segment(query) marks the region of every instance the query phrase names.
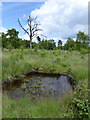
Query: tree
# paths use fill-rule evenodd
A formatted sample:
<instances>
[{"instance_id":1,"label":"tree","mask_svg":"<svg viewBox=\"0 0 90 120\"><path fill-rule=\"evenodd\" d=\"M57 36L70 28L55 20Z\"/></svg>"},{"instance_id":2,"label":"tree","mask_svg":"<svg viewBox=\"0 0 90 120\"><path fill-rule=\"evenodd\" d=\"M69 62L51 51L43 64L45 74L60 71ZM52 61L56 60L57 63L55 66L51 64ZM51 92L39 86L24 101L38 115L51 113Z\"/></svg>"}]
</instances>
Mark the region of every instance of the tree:
<instances>
[{"instance_id":1,"label":"tree","mask_svg":"<svg viewBox=\"0 0 90 120\"><path fill-rule=\"evenodd\" d=\"M48 50L52 50L57 47L56 46L56 45L53 39L49 39L51 40L48 40Z\"/></svg>"},{"instance_id":2,"label":"tree","mask_svg":"<svg viewBox=\"0 0 90 120\"><path fill-rule=\"evenodd\" d=\"M33 18L33 16L32 18L30 14L28 18L27 17L27 22L28 28L26 29L23 27L19 19L18 18L18 22L21 27L24 31L26 33L27 33L30 39L30 49L32 49L32 42L33 38L38 36L39 34L36 32L41 31L43 30L37 27L41 24L36 23L36 21L37 17ZM44 36L41 34L40 34L40 35Z\"/></svg>"},{"instance_id":3,"label":"tree","mask_svg":"<svg viewBox=\"0 0 90 120\"><path fill-rule=\"evenodd\" d=\"M40 41L39 46L40 49L43 49L52 50L56 48L56 44L55 44L54 40L50 39L51 40L44 40Z\"/></svg>"},{"instance_id":4,"label":"tree","mask_svg":"<svg viewBox=\"0 0 90 120\"><path fill-rule=\"evenodd\" d=\"M58 48L61 49L62 49L62 41L60 39L58 42Z\"/></svg>"},{"instance_id":5,"label":"tree","mask_svg":"<svg viewBox=\"0 0 90 120\"><path fill-rule=\"evenodd\" d=\"M80 48L87 48L88 44L89 36L87 35L84 34L86 33L79 31L78 35L77 33L76 45L78 50L80 50Z\"/></svg>"},{"instance_id":6,"label":"tree","mask_svg":"<svg viewBox=\"0 0 90 120\"><path fill-rule=\"evenodd\" d=\"M17 30L13 28L9 30L8 30L6 35L10 37L11 39L15 38L19 38L18 37L19 32L17 31L15 31Z\"/></svg>"},{"instance_id":7,"label":"tree","mask_svg":"<svg viewBox=\"0 0 90 120\"><path fill-rule=\"evenodd\" d=\"M68 50L70 48L75 49L75 43L73 39L69 38L68 39L65 45L65 49Z\"/></svg>"},{"instance_id":8,"label":"tree","mask_svg":"<svg viewBox=\"0 0 90 120\"><path fill-rule=\"evenodd\" d=\"M38 47L39 49L39 44L41 40L42 39L38 36L37 35Z\"/></svg>"},{"instance_id":9,"label":"tree","mask_svg":"<svg viewBox=\"0 0 90 120\"><path fill-rule=\"evenodd\" d=\"M19 31L15 30L17 29L11 28L13 29L8 30L6 35L8 38L7 37L8 41L8 44L12 44L10 45L14 47L14 48L18 48L19 46L19 38L18 37Z\"/></svg>"},{"instance_id":10,"label":"tree","mask_svg":"<svg viewBox=\"0 0 90 120\"><path fill-rule=\"evenodd\" d=\"M60 39L58 42L58 46L62 46L62 41Z\"/></svg>"},{"instance_id":11,"label":"tree","mask_svg":"<svg viewBox=\"0 0 90 120\"><path fill-rule=\"evenodd\" d=\"M3 31L1 34L2 42L2 47L5 48L6 48L7 44L8 40L7 42L6 33L5 35Z\"/></svg>"},{"instance_id":12,"label":"tree","mask_svg":"<svg viewBox=\"0 0 90 120\"><path fill-rule=\"evenodd\" d=\"M38 43L42 40L41 39L38 35L37 37Z\"/></svg>"}]
</instances>

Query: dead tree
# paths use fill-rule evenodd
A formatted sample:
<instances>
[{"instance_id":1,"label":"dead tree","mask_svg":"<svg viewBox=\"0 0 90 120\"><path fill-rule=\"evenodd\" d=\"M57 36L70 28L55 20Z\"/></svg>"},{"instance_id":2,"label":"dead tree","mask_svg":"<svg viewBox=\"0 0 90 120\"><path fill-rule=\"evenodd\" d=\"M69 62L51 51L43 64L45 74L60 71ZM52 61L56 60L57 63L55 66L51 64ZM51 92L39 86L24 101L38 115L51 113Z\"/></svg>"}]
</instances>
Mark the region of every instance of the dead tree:
<instances>
[{"instance_id":1,"label":"dead tree","mask_svg":"<svg viewBox=\"0 0 90 120\"><path fill-rule=\"evenodd\" d=\"M24 32L28 34L30 39L30 49L32 49L32 42L33 38L37 37L39 35L38 32L39 31L44 31L41 29L37 27L41 24L36 23L36 21L37 17L33 18L33 16L32 18L30 14L28 18L27 17L27 22L28 28L26 29L23 27L19 19L18 18L18 22L21 27L24 31ZM41 34L40 35L45 37L47 37Z\"/></svg>"}]
</instances>

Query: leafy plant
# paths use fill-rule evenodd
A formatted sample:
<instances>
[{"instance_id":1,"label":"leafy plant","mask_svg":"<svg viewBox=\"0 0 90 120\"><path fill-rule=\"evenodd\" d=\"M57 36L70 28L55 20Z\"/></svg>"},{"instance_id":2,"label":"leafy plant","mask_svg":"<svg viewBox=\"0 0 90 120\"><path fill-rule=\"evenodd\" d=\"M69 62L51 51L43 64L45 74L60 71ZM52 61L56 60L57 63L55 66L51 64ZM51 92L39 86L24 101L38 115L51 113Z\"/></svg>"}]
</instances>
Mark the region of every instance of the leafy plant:
<instances>
[{"instance_id":1,"label":"leafy plant","mask_svg":"<svg viewBox=\"0 0 90 120\"><path fill-rule=\"evenodd\" d=\"M84 82L84 84L77 86L79 87L75 90L74 94L73 103L75 112L74 116L75 114L75 117L82 118L88 118L89 116L89 115L88 111L89 113L88 108L88 97L87 86Z\"/></svg>"}]
</instances>

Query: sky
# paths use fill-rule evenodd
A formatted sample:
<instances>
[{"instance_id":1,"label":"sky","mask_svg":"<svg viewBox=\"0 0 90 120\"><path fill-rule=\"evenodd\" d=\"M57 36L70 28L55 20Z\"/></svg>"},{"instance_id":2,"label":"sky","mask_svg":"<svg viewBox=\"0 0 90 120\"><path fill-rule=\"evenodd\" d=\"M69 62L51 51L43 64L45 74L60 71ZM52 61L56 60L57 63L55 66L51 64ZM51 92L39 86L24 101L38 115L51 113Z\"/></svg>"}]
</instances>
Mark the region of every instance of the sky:
<instances>
[{"instance_id":1,"label":"sky","mask_svg":"<svg viewBox=\"0 0 90 120\"><path fill-rule=\"evenodd\" d=\"M90 0L45 0L42 2L5 2L6 0L0 4L0 5L2 9L2 26L0 26L0 32L5 32L9 29L15 28L15 29L19 31L19 37L21 37L23 39L29 39L28 36L29 35L26 35L20 27L17 20L19 18L21 21L22 25L26 28L27 28L27 25L25 17L29 17L28 16L30 13L33 17L38 16L37 21L41 24L40 28L43 29L42 34L46 35L48 40L49 39L51 38L53 39L57 42L60 38L64 44L69 36L75 40L76 38L76 34L80 31L85 32L85 34L88 34L88 1ZM1 21L0 19L0 23L1 25Z\"/></svg>"}]
</instances>

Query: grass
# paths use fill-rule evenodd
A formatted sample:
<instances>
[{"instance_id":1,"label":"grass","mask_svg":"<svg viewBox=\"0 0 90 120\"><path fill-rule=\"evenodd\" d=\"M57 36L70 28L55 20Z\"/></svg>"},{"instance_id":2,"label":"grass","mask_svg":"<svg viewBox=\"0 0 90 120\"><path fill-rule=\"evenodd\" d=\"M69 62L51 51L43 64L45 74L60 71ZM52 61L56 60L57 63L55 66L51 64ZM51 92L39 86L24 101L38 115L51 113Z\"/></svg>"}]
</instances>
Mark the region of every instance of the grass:
<instances>
[{"instance_id":1,"label":"grass","mask_svg":"<svg viewBox=\"0 0 90 120\"><path fill-rule=\"evenodd\" d=\"M86 106L87 106L86 102L88 98L87 91L87 86L88 80L87 82L88 76L88 56L87 54L83 54L79 52L75 51L54 50L49 51L45 50L37 50L39 51L25 49L23 50L12 50L10 51L4 50L2 56L2 78L3 82L4 80L12 78L12 75L19 76L24 74L32 70L39 70L41 67L45 72L64 73L68 73L75 78L78 88L83 88L84 91L80 91L78 92L76 88L75 93L76 94L68 94L71 96L64 97L62 101L45 99L44 100L40 99L36 101L38 102L33 102L26 97L18 101L15 101L7 97L7 95L3 95L3 106L2 104L3 109L2 112L3 118L79 118L87 118L86 114L88 114ZM83 108L86 109L86 113L82 108L81 110L81 105L85 107ZM79 109L78 110L77 104L79 105ZM86 87L81 86L81 85L85 85ZM80 103L77 103L77 101L80 101ZM76 96L80 96L79 98ZM78 114L80 111L80 115ZM75 100L76 97L76 102Z\"/></svg>"},{"instance_id":2,"label":"grass","mask_svg":"<svg viewBox=\"0 0 90 120\"><path fill-rule=\"evenodd\" d=\"M87 67L88 65L88 61L87 59L88 55L84 55L84 57L82 60L81 55L79 52L75 51L70 52L66 51L62 50L64 51L59 50L49 51L44 50L35 52L34 51L33 49L31 52L28 50L19 51L21 50L13 51L13 50L8 52L4 51L3 50L3 55L2 62L3 66L2 67L2 71L3 75L2 76L2 80L6 80L6 79L11 77L11 75L19 75L24 74L29 71L33 69L38 70L39 68L43 68L44 71L60 73L67 73L67 72L75 77L77 80L78 81L80 80L88 77L88 71ZM42 53L45 54L42 58ZM79 76L78 74L79 72Z\"/></svg>"},{"instance_id":3,"label":"grass","mask_svg":"<svg viewBox=\"0 0 90 120\"><path fill-rule=\"evenodd\" d=\"M23 98L23 99L16 102L17 101L12 100L6 96L4 96L3 99L3 115L2 113L3 118L63 118L65 113L65 111L66 113L68 108L67 106L70 104L70 98L65 99L68 101L64 103L64 106L61 101L50 99L43 99L43 98L38 100L37 98L37 102L33 101L33 103L30 99L26 98ZM70 112L70 110L68 111L69 112ZM67 113L69 114L71 113Z\"/></svg>"}]
</instances>

